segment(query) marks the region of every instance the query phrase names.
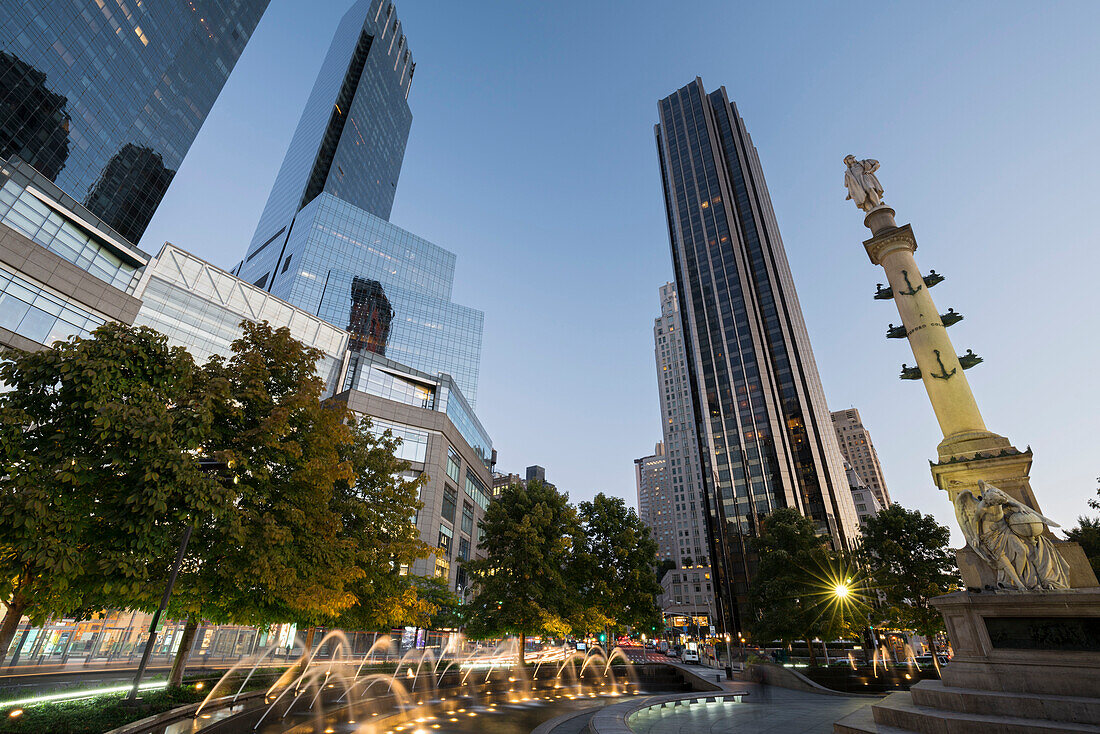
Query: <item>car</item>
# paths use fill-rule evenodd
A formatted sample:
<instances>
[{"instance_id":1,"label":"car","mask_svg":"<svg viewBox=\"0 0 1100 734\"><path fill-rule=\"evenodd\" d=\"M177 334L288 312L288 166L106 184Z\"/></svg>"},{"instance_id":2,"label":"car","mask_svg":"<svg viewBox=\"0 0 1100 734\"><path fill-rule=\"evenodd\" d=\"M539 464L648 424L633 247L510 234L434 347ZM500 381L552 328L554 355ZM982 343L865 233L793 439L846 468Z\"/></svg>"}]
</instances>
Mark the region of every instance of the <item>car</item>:
<instances>
[{"instance_id":1,"label":"car","mask_svg":"<svg viewBox=\"0 0 1100 734\"><path fill-rule=\"evenodd\" d=\"M934 663L932 654L923 654L915 657L916 664L920 667L932 667ZM948 664L949 660L947 656L942 654L937 655L939 665L943 666Z\"/></svg>"},{"instance_id":2,"label":"car","mask_svg":"<svg viewBox=\"0 0 1100 734\"><path fill-rule=\"evenodd\" d=\"M698 651L692 650L684 650L682 654L682 662L695 664L699 664L700 660Z\"/></svg>"}]
</instances>

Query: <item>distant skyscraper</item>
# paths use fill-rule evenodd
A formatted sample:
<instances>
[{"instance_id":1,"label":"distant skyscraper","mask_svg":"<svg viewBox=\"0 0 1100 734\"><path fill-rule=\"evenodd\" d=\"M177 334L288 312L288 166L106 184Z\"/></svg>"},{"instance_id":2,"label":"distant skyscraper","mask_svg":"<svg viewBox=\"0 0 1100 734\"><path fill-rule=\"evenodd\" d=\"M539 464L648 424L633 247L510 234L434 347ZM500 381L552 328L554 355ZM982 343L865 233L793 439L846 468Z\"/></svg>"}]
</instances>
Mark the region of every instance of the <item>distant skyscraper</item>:
<instances>
[{"instance_id":1,"label":"distant skyscraper","mask_svg":"<svg viewBox=\"0 0 1100 734\"><path fill-rule=\"evenodd\" d=\"M747 591L756 561L751 541L763 516L780 507L792 507L813 520L819 531L839 547L848 547L859 531L857 519L798 300L759 161L744 125L723 87L707 95L699 78L658 103L659 123L655 128L680 310L684 324L688 375L695 400L694 426L700 450L713 573L727 633L741 629L741 618L748 610Z\"/></svg>"},{"instance_id":2,"label":"distant skyscraper","mask_svg":"<svg viewBox=\"0 0 1100 734\"><path fill-rule=\"evenodd\" d=\"M663 443L657 442L654 454L634 460L639 517L649 528L658 546L658 559L678 562L671 510L671 494L667 479L667 463Z\"/></svg>"},{"instance_id":3,"label":"distant skyscraper","mask_svg":"<svg viewBox=\"0 0 1100 734\"><path fill-rule=\"evenodd\" d=\"M141 3L33 0L0 4L0 159L18 155L130 242L137 243L270 0L163 0Z\"/></svg>"},{"instance_id":4,"label":"distant skyscraper","mask_svg":"<svg viewBox=\"0 0 1100 734\"><path fill-rule=\"evenodd\" d=\"M668 488L671 494L668 508L676 528L669 557L680 565L685 557L697 564L709 564L709 552L706 531L706 514L703 502L698 444L694 429L694 402L687 372L687 358L675 284L668 283L660 288L661 315L654 324L655 355L668 476Z\"/></svg>"},{"instance_id":5,"label":"distant skyscraper","mask_svg":"<svg viewBox=\"0 0 1100 734\"><path fill-rule=\"evenodd\" d=\"M868 520L878 514L882 507L875 493L864 481L849 462L845 461L845 469L861 529L863 528Z\"/></svg>"},{"instance_id":6,"label":"distant skyscraper","mask_svg":"<svg viewBox=\"0 0 1100 734\"><path fill-rule=\"evenodd\" d=\"M283 248L291 234L296 214L323 191L383 220L388 221L413 117L407 99L415 66L394 5L390 0L359 0L343 15L288 149L247 252L241 277L256 283L265 272L272 275L264 286L269 290L276 279L275 268L283 258Z\"/></svg>"},{"instance_id":7,"label":"distant skyscraper","mask_svg":"<svg viewBox=\"0 0 1100 734\"><path fill-rule=\"evenodd\" d=\"M884 508L891 504L880 462L869 432L863 425L858 409L852 408L846 410L832 411L831 417L841 451L845 459L854 469L874 494L880 506Z\"/></svg>"}]
</instances>

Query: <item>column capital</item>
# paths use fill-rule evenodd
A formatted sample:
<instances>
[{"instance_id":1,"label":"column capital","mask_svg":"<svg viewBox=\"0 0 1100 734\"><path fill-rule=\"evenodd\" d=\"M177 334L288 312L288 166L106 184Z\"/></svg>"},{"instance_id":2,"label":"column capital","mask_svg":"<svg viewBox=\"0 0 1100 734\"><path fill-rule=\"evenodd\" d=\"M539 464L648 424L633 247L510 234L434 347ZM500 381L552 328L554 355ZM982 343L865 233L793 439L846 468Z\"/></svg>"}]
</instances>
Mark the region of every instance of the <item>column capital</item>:
<instances>
[{"instance_id":1,"label":"column capital","mask_svg":"<svg viewBox=\"0 0 1100 734\"><path fill-rule=\"evenodd\" d=\"M863 242L868 255L872 263L876 265L881 265L883 260L888 254L902 249L911 253L917 249L917 243L910 224L905 225L884 231Z\"/></svg>"}]
</instances>

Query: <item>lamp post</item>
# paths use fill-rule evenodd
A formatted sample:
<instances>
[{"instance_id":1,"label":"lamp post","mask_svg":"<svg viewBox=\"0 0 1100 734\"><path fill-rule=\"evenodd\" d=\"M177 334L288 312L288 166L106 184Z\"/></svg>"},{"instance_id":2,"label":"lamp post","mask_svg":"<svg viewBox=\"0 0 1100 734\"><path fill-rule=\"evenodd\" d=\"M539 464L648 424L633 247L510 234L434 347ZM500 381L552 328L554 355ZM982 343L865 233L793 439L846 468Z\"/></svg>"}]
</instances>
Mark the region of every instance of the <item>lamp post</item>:
<instances>
[{"instance_id":1,"label":"lamp post","mask_svg":"<svg viewBox=\"0 0 1100 734\"><path fill-rule=\"evenodd\" d=\"M193 525L188 523L181 538L176 558L174 562L159 606L150 623L149 634L133 684L125 702L130 705L136 703L140 684L155 646L158 624L168 605L173 588L178 576L193 530ZM232 468L233 462L199 459L199 471L210 472ZM238 479L234 477L234 484Z\"/></svg>"}]
</instances>

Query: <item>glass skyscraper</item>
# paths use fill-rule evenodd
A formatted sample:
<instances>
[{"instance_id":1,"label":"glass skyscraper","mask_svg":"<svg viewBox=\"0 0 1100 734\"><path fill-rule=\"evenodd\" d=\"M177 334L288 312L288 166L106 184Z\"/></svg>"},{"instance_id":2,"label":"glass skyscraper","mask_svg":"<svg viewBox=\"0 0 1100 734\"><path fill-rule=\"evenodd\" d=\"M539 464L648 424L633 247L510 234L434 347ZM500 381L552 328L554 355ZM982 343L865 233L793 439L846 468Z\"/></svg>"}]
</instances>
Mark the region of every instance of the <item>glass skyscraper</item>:
<instances>
[{"instance_id":1,"label":"glass skyscraper","mask_svg":"<svg viewBox=\"0 0 1100 734\"><path fill-rule=\"evenodd\" d=\"M659 102L656 136L690 384L694 399L692 422L699 447L702 482L719 616L729 633L739 631L747 606L748 583L757 562L751 544L762 517L776 509L790 506L814 521L818 530L839 548L848 548L858 533L858 522L802 314L757 154L740 116L723 88L707 94L699 78Z\"/></svg>"},{"instance_id":2,"label":"glass skyscraper","mask_svg":"<svg viewBox=\"0 0 1100 734\"><path fill-rule=\"evenodd\" d=\"M270 0L157 0L153 3L118 0L30 1L0 3L0 158L16 156L31 165L132 244L139 241L182 160L266 8Z\"/></svg>"},{"instance_id":3,"label":"glass skyscraper","mask_svg":"<svg viewBox=\"0 0 1100 734\"><path fill-rule=\"evenodd\" d=\"M394 6L389 0L359 0L341 20L275 182L248 251L236 271L241 278L353 334L348 350L363 359L351 362L353 372L372 355L380 355L429 374L450 374L471 406L476 406L483 313L451 302L456 255L388 222L411 122L407 97L415 67Z\"/></svg>"},{"instance_id":4,"label":"glass skyscraper","mask_svg":"<svg viewBox=\"0 0 1100 734\"><path fill-rule=\"evenodd\" d=\"M412 119L407 100L415 67L393 3L388 0L359 0L349 9L340 22L263 211L241 271L242 278L266 288L276 278L275 269L282 260L283 248L293 230L296 213L324 191L381 219L389 219ZM269 282L259 284L266 273Z\"/></svg>"}]
</instances>

